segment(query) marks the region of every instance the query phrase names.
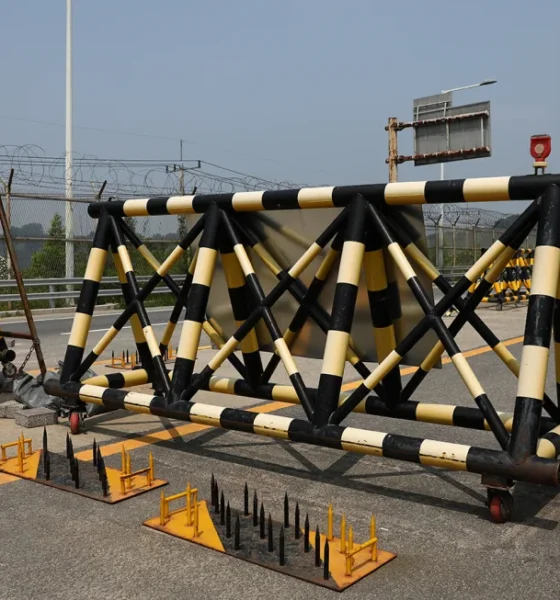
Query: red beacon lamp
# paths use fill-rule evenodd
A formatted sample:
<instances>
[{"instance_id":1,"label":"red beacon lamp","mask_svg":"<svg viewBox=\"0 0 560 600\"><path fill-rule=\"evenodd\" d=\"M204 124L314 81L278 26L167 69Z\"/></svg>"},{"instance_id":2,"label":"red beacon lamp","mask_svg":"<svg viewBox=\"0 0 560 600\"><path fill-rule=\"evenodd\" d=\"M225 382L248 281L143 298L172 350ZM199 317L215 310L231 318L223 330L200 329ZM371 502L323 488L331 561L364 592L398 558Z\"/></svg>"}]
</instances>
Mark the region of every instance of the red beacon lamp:
<instances>
[{"instance_id":1,"label":"red beacon lamp","mask_svg":"<svg viewBox=\"0 0 560 600\"><path fill-rule=\"evenodd\" d=\"M535 175L538 174L538 170L541 169L543 175L548 164L546 161L551 152L551 136L546 134L532 135L530 141L530 153L534 160L533 166L535 170Z\"/></svg>"}]
</instances>

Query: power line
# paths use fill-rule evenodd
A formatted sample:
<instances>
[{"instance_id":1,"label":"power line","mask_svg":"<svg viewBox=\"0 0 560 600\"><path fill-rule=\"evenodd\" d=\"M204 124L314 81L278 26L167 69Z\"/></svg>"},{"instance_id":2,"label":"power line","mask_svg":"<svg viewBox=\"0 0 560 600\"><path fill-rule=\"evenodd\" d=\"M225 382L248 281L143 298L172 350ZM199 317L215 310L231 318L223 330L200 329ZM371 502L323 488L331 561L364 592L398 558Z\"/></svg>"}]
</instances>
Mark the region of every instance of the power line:
<instances>
[{"instance_id":1,"label":"power line","mask_svg":"<svg viewBox=\"0 0 560 600\"><path fill-rule=\"evenodd\" d=\"M90 131L120 135L125 135L146 138L156 139L179 142L183 141L189 144L218 150L240 156L267 161L272 163L301 168L301 166L290 162L261 155L254 155L236 150L181 137L175 137L158 135L127 131L88 126L74 125L72 128ZM5 120L41 124L64 128L64 124L56 122L18 117L0 115L0 119ZM326 174L331 174L327 171L311 167L305 169Z\"/></svg>"}]
</instances>

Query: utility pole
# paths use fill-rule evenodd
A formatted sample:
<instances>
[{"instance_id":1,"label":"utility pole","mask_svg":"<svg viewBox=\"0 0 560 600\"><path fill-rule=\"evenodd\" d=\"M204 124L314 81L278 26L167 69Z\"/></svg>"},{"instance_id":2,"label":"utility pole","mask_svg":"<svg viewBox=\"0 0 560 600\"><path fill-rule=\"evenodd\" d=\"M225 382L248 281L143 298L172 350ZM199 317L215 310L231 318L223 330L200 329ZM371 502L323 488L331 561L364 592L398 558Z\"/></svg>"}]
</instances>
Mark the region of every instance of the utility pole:
<instances>
[{"instance_id":1,"label":"utility pole","mask_svg":"<svg viewBox=\"0 0 560 600\"><path fill-rule=\"evenodd\" d=\"M74 277L74 259L73 232L73 167L72 154L73 150L72 145L72 102L72 0L67 0L66 41L66 156L65 166L66 196L65 221L65 274L66 278L70 278ZM69 304L73 304L73 300L69 298ZM72 285L67 288L72 291Z\"/></svg>"},{"instance_id":2,"label":"utility pole","mask_svg":"<svg viewBox=\"0 0 560 600\"><path fill-rule=\"evenodd\" d=\"M387 131L388 129L388 153L389 175L389 181L390 183L398 181L398 168L397 161L398 153L397 130L397 118L392 117L388 119Z\"/></svg>"}]
</instances>

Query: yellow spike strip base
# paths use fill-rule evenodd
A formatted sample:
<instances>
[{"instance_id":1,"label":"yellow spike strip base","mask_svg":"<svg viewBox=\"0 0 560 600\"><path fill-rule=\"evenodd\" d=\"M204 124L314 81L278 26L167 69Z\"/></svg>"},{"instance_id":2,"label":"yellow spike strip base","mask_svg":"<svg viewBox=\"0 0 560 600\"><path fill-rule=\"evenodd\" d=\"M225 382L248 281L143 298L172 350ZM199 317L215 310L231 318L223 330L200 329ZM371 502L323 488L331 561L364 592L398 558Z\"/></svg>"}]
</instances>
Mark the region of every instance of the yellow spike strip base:
<instances>
[{"instance_id":1,"label":"yellow spike strip base","mask_svg":"<svg viewBox=\"0 0 560 600\"><path fill-rule=\"evenodd\" d=\"M372 547L368 546L356 552L353 557L351 575L346 575L347 555L341 551L341 539L333 536L329 543L329 580L324 579L324 552L326 535L320 534L320 550L321 566L315 566L315 533L313 529L310 534L310 552L304 553L304 530L301 529L299 539L295 539L294 524L284 529L284 539L285 565L279 565L279 534L282 523L272 520L273 536L273 551L269 552L267 537L260 539L260 526L253 527L252 515L245 516L242 510L231 508L231 519L230 538L226 534L226 525L220 525L220 514L204 500L197 502L198 514L198 531L196 535L193 522L188 522L186 500L189 494L196 491L187 486L187 490L166 498L163 493L160 499L160 514L143 522L144 526L167 534L278 572L336 591L343 591L395 558L396 554L377 549L376 561L372 561ZM235 523L238 516L240 521L239 549L235 549ZM170 503L176 501L179 508L172 509ZM355 544L354 551L359 547ZM190 510L194 508L191 503Z\"/></svg>"},{"instance_id":2,"label":"yellow spike strip base","mask_svg":"<svg viewBox=\"0 0 560 600\"><path fill-rule=\"evenodd\" d=\"M151 477L151 485L148 484L150 466L132 474L127 485L125 493L122 493L121 485L123 473L118 469L106 467L108 483L108 495L103 497L102 488L97 475L97 471L90 461L78 460L81 484L80 488L76 489L71 477L67 459L65 455L49 452L51 463L51 477L47 481L43 468L42 451L35 451L30 455L26 455L23 472L21 472L18 457L14 457L0 463L0 472L17 478L34 482L68 492L110 504L114 504L167 485L169 481Z\"/></svg>"}]
</instances>

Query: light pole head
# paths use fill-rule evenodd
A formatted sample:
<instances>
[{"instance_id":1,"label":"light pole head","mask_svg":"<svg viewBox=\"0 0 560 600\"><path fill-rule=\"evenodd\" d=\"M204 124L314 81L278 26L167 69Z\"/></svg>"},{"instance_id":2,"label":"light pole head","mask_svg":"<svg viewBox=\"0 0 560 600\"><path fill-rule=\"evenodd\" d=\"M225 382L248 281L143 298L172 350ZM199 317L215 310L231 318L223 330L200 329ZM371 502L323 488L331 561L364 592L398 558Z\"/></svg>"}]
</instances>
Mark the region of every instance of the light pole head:
<instances>
[{"instance_id":1,"label":"light pole head","mask_svg":"<svg viewBox=\"0 0 560 600\"><path fill-rule=\"evenodd\" d=\"M484 80L478 85L482 86L489 85L497 83L497 80L493 79L488 79Z\"/></svg>"}]
</instances>

